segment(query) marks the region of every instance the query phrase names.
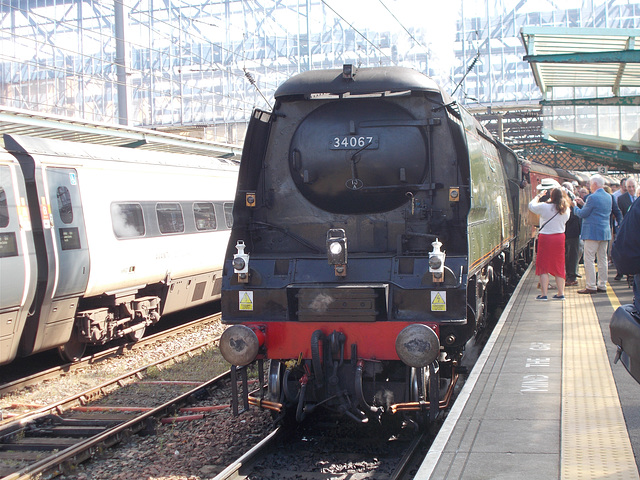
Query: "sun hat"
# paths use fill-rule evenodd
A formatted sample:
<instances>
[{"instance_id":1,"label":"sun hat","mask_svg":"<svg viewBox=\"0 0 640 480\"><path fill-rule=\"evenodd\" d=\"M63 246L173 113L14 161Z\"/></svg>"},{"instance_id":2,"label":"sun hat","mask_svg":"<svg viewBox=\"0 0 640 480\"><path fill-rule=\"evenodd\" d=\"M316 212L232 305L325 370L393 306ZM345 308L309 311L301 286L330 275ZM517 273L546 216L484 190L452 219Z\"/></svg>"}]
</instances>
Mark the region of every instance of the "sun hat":
<instances>
[{"instance_id":1,"label":"sun hat","mask_svg":"<svg viewBox=\"0 0 640 480\"><path fill-rule=\"evenodd\" d=\"M543 178L540 184L535 188L538 190L550 190L554 188L561 188L561 185L555 180L551 178Z\"/></svg>"}]
</instances>

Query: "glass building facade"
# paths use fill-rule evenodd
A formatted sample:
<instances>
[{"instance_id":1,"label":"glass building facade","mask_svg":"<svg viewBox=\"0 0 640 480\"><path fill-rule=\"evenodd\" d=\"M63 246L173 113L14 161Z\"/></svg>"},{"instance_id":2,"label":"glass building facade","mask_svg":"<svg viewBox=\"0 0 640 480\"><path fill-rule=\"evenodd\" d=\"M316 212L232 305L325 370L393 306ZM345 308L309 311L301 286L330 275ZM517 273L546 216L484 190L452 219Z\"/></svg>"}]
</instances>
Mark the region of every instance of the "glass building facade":
<instances>
[{"instance_id":1,"label":"glass building facade","mask_svg":"<svg viewBox=\"0 0 640 480\"><path fill-rule=\"evenodd\" d=\"M432 76L460 102L472 106L536 104L541 98L525 56L519 29L526 26L640 28L640 3L636 0L502 0L441 2L405 0L213 0L0 0L0 106L79 118L87 121L197 132L206 139L239 144L253 108L269 109L276 87L293 74L310 69L339 68L346 62L358 66L399 65L413 68Z\"/></svg>"}]
</instances>

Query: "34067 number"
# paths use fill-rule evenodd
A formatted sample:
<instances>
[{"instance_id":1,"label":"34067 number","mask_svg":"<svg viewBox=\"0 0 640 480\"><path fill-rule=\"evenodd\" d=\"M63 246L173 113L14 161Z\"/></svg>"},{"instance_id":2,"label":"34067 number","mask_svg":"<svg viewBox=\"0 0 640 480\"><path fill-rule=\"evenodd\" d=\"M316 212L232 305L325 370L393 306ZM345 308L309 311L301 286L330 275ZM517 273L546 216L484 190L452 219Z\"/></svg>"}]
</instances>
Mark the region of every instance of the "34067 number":
<instances>
[{"instance_id":1,"label":"34067 number","mask_svg":"<svg viewBox=\"0 0 640 480\"><path fill-rule=\"evenodd\" d=\"M378 149L378 136L372 135L346 135L344 136L335 136L331 138L330 145L330 149L358 149L366 147L373 149Z\"/></svg>"}]
</instances>

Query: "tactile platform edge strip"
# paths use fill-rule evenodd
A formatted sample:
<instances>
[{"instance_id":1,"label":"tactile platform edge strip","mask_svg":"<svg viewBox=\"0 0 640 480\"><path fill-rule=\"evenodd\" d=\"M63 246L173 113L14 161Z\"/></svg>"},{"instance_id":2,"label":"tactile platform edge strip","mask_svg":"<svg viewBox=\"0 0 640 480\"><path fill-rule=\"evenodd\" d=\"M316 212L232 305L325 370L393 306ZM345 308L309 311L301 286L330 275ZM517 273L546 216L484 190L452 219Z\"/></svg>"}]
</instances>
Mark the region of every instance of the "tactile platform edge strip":
<instances>
[{"instance_id":1,"label":"tactile platform edge strip","mask_svg":"<svg viewBox=\"0 0 640 480\"><path fill-rule=\"evenodd\" d=\"M608 358L601 330L591 295L567 295L563 310L563 356L561 446L561 478L574 480L603 478L627 480L639 478L638 472Z\"/></svg>"}]
</instances>

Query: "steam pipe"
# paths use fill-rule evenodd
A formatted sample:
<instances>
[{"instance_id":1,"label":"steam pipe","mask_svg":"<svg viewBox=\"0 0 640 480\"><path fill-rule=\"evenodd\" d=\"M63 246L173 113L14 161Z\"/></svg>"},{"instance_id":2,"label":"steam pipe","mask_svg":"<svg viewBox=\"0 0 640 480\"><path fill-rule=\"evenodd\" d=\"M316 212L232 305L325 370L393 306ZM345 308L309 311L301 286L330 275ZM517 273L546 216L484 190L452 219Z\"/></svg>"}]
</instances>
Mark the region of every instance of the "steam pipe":
<instances>
[{"instance_id":1,"label":"steam pipe","mask_svg":"<svg viewBox=\"0 0 640 480\"><path fill-rule=\"evenodd\" d=\"M304 402L305 403L306 392L308 380L308 377L305 373L300 380L301 387L296 412L296 419L299 423L303 421L306 415Z\"/></svg>"},{"instance_id":2,"label":"steam pipe","mask_svg":"<svg viewBox=\"0 0 640 480\"><path fill-rule=\"evenodd\" d=\"M364 397L363 390L363 368L364 362L361 358L357 363L355 378L355 390L358 400L359 404L369 411L373 413L379 413L379 409L375 407L369 405L366 401Z\"/></svg>"},{"instance_id":3,"label":"steam pipe","mask_svg":"<svg viewBox=\"0 0 640 480\"><path fill-rule=\"evenodd\" d=\"M321 340L324 341L324 335L321 330L317 330L312 334L311 341L312 363L315 379L315 383L318 388L322 388L323 384L323 374L319 351L319 343Z\"/></svg>"}]
</instances>

